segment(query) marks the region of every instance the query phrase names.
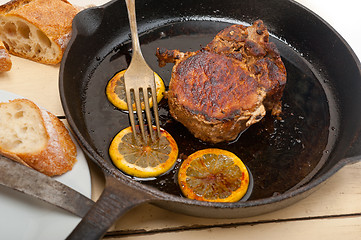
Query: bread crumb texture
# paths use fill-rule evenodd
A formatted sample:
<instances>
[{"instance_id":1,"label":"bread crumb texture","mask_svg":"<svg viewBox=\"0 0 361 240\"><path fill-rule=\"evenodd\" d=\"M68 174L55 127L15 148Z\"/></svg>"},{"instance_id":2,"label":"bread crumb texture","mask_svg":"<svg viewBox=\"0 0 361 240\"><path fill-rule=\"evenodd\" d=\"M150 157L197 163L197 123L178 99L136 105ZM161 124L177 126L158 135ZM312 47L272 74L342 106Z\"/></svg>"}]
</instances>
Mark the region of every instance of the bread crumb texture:
<instances>
[{"instance_id":1,"label":"bread crumb texture","mask_svg":"<svg viewBox=\"0 0 361 240\"><path fill-rule=\"evenodd\" d=\"M0 6L0 38L10 53L22 57L46 64L56 64L60 62L64 51L71 37L72 23L73 18L80 10L69 3L69 2L61 0L16 0Z\"/></svg>"},{"instance_id":2,"label":"bread crumb texture","mask_svg":"<svg viewBox=\"0 0 361 240\"><path fill-rule=\"evenodd\" d=\"M30 101L25 99L16 99L5 103L0 103L0 152L16 161L33 168L49 176L60 175L72 169L76 161L76 147L63 123L55 116L45 110L40 109L37 105Z\"/></svg>"}]
</instances>

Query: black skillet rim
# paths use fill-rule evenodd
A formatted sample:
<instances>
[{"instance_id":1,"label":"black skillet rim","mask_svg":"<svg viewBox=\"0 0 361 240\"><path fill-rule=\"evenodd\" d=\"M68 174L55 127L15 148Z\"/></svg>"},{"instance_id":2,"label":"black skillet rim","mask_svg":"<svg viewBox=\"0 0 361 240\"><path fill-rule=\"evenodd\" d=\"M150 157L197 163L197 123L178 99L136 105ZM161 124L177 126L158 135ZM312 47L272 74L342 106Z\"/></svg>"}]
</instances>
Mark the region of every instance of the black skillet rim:
<instances>
[{"instance_id":1,"label":"black skillet rim","mask_svg":"<svg viewBox=\"0 0 361 240\"><path fill-rule=\"evenodd\" d=\"M361 161L359 156L342 159L324 174L315 179L310 180L309 182L299 188L292 191L268 198L253 200L243 202L227 203L215 203L198 201L172 195L145 185L124 176L113 166L112 166L101 158L88 143L79 131L72 117L66 104L65 90L63 87L65 64L69 50L75 39L76 33L75 29L78 27L74 21L73 30L74 35L71 39L67 48L64 53L63 59L60 66L59 83L59 88L61 101L66 118L76 138L86 155L96 162L106 174L111 175L124 182L130 187L138 189L146 193L149 193L158 198L154 200L162 200L194 205L194 206L220 208L245 208L269 204L283 201L301 194L305 193L319 185L330 177L345 165ZM347 49L350 55L353 57L354 61L358 68L361 76L361 65L356 55L348 44L338 32L330 25L320 17L304 6L292 0L288 0L297 7L301 8L315 17L331 31L332 31ZM96 8L104 8L109 7L118 0L114 0Z\"/></svg>"}]
</instances>

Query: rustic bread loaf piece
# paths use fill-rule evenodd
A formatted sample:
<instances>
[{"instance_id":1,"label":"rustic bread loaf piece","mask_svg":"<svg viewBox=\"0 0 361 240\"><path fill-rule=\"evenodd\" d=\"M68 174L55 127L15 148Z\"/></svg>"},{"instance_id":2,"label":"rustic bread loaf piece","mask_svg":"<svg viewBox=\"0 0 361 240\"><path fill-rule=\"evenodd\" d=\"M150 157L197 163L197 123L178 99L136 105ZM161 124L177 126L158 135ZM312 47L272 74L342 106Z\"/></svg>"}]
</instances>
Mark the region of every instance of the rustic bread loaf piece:
<instances>
[{"instance_id":1,"label":"rustic bread loaf piece","mask_svg":"<svg viewBox=\"0 0 361 240\"><path fill-rule=\"evenodd\" d=\"M8 102L0 103L0 153L12 159L32 168L49 176L60 175L72 169L76 161L76 147L63 123L55 116L49 112L39 108L36 104L29 100L23 99L16 99Z\"/></svg>"},{"instance_id":2,"label":"rustic bread loaf piece","mask_svg":"<svg viewBox=\"0 0 361 240\"><path fill-rule=\"evenodd\" d=\"M12 66L12 62L11 61L10 56L2 41L0 39L0 72L10 71L8 70L10 70Z\"/></svg>"},{"instance_id":3,"label":"rustic bread loaf piece","mask_svg":"<svg viewBox=\"0 0 361 240\"><path fill-rule=\"evenodd\" d=\"M14 0L0 6L0 40L2 40L9 51L12 54L35 61L47 64L56 64L61 61L64 51L71 36L72 22L73 18L79 11L78 9L65 0Z\"/></svg>"}]
</instances>

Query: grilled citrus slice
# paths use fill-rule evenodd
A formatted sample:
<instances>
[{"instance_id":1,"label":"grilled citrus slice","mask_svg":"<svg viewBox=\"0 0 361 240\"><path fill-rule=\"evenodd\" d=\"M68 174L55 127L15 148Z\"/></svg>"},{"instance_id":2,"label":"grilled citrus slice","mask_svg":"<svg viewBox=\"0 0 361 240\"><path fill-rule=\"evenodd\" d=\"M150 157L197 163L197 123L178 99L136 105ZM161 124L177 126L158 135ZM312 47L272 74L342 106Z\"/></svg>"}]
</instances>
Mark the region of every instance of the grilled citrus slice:
<instances>
[{"instance_id":1,"label":"grilled citrus slice","mask_svg":"<svg viewBox=\"0 0 361 240\"><path fill-rule=\"evenodd\" d=\"M204 201L215 202L234 202L238 201L246 194L249 183L249 174L246 167L240 159L234 154L225 150L211 148L198 151L190 155L182 164L178 173L178 182L182 192L187 198Z\"/></svg>"},{"instance_id":2,"label":"grilled citrus slice","mask_svg":"<svg viewBox=\"0 0 361 240\"><path fill-rule=\"evenodd\" d=\"M143 178L156 177L166 172L172 168L177 160L178 152L178 148L176 143L172 136L168 132L163 129L160 129L160 137L153 137L153 140L147 133L145 142L143 141L138 127L137 125L136 135L135 139L131 127L126 128L119 132L113 139L109 149L110 156L113 162L119 169L128 174L137 177ZM156 131L154 126L153 128L154 132L154 136L156 136Z\"/></svg>"},{"instance_id":3,"label":"grilled citrus slice","mask_svg":"<svg viewBox=\"0 0 361 240\"><path fill-rule=\"evenodd\" d=\"M106 89L106 94L108 99L113 105L122 110L128 110L128 109L125 92L124 79L124 74L126 70L124 70L114 75L114 76L108 83ZM156 88L157 102L159 102L163 98L163 94L165 90L164 82L163 81L158 74L154 73L155 78ZM141 96L141 106L143 110L145 109L143 101L144 101L142 95ZM152 98L149 98L149 103L151 108L153 106L153 102ZM135 104L133 99L133 110L136 110Z\"/></svg>"}]
</instances>

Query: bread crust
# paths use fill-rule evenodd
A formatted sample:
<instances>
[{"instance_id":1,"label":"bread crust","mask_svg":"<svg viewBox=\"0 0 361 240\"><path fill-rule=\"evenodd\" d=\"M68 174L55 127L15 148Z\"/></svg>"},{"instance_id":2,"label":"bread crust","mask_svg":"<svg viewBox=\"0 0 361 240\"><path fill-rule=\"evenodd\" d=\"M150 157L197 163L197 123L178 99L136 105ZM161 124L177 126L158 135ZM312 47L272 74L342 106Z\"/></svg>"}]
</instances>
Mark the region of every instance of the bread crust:
<instances>
[{"instance_id":1,"label":"bread crust","mask_svg":"<svg viewBox=\"0 0 361 240\"><path fill-rule=\"evenodd\" d=\"M67 1L63 0L14 0L6 4L0 6L0 17L2 17L3 21L7 19L14 20L21 19L25 21L29 26L33 26L38 29L49 39L51 43L49 47L54 45L58 48L56 57L52 59L41 57L36 54L25 54L21 51L18 51L16 46L12 46L11 41L8 41L9 49L8 49L11 54L15 55L35 61L47 64L56 64L60 62L66 47L71 37L72 21L75 16L79 11L79 9L75 7ZM3 31L2 41L6 42L6 34L11 35L11 33L7 33ZM16 33L20 35L22 33Z\"/></svg>"},{"instance_id":2,"label":"bread crust","mask_svg":"<svg viewBox=\"0 0 361 240\"><path fill-rule=\"evenodd\" d=\"M0 39L0 72L4 72L9 71L11 70L12 64L10 56L2 41Z\"/></svg>"},{"instance_id":3,"label":"bread crust","mask_svg":"<svg viewBox=\"0 0 361 240\"><path fill-rule=\"evenodd\" d=\"M45 110L39 108L36 104L29 100L25 99L16 99L8 102L9 104L15 103L24 103L30 105L41 117L42 121L40 123L45 130L47 141L45 145L41 150L33 152L13 152L6 149L0 145L0 153L12 159L47 175L50 176L60 175L70 171L76 162L76 157L77 153L76 146L72 140L68 131L62 122L53 114ZM3 104L8 104L8 103L0 103L0 107Z\"/></svg>"}]
</instances>

